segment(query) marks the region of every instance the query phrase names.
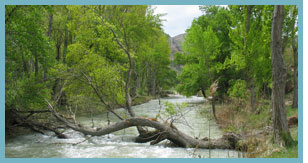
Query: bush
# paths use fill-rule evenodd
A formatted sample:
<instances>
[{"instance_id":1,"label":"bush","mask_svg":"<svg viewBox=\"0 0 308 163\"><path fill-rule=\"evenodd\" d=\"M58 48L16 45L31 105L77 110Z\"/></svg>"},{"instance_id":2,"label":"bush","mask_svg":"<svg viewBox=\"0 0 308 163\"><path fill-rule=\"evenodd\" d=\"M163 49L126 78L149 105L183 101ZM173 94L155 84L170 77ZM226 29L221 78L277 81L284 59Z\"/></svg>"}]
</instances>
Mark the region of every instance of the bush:
<instances>
[{"instance_id":1,"label":"bush","mask_svg":"<svg viewBox=\"0 0 308 163\"><path fill-rule=\"evenodd\" d=\"M230 82L232 82L232 86L230 87L228 91L228 95L232 98L245 99L247 98L246 93L247 88L246 85L246 81L242 80L238 79L240 80L232 81Z\"/></svg>"}]
</instances>

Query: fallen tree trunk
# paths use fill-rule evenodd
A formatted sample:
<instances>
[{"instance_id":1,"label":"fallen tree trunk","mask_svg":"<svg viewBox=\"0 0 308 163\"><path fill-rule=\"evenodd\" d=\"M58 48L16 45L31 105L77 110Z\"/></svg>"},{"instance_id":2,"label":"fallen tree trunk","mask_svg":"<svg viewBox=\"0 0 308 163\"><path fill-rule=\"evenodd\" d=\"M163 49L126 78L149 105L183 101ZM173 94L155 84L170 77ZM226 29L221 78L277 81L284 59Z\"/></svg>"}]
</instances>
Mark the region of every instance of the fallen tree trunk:
<instances>
[{"instance_id":1,"label":"fallen tree trunk","mask_svg":"<svg viewBox=\"0 0 308 163\"><path fill-rule=\"evenodd\" d=\"M5 132L10 132L9 129L9 128L16 127L24 127L29 128L34 131L42 134L46 134L45 131L50 131L56 134L58 138L68 138L67 136L59 131L48 124L47 125L45 124L35 122L31 120L29 120L29 117L37 113L43 113L50 112L49 110L35 111L20 111L13 109L11 109L6 111L6 129L8 129L9 130ZM29 115L25 116L20 115L19 113L29 113Z\"/></svg>"},{"instance_id":2,"label":"fallen tree trunk","mask_svg":"<svg viewBox=\"0 0 308 163\"><path fill-rule=\"evenodd\" d=\"M215 139L196 139L182 132L175 128L170 125L150 120L145 118L141 118L135 117L123 120L116 123L108 126L102 129L96 130L88 128L81 127L74 124L68 121L57 113L54 110L50 103L48 103L50 110L56 118L66 124L70 128L74 130L82 133L86 135L96 136L100 136L108 134L134 126L138 126L155 128L157 130L155 134L150 134L152 137L145 141L144 142L152 141L151 144L156 144L163 140L167 139L177 145L181 147L188 148L196 148L217 149L235 149L237 142L241 139L238 135L231 133L226 134L221 137L223 138ZM156 139L153 141L151 140Z\"/></svg>"}]
</instances>

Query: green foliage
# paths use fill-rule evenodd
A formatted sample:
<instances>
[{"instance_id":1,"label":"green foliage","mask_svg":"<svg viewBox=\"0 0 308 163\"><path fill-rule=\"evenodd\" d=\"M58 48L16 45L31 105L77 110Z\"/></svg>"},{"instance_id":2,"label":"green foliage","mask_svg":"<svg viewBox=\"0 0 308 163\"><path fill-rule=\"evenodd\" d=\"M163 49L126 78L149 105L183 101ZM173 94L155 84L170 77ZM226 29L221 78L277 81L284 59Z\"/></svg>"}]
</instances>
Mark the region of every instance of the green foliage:
<instances>
[{"instance_id":1,"label":"green foliage","mask_svg":"<svg viewBox=\"0 0 308 163\"><path fill-rule=\"evenodd\" d=\"M97 93L103 98L107 101L117 104L115 103L124 104L123 80L121 76L122 71L120 65L113 65L107 62L104 58L99 56L95 54L92 54L81 57L83 59L79 61L78 64L74 64L70 69L73 69L75 76L79 76L73 80L67 85L65 89L67 94L66 94L69 99L73 98L74 100L77 95L83 98L91 97L99 101L99 97L97 97ZM69 49L68 57L69 56L73 55Z\"/></svg>"},{"instance_id":2,"label":"green foliage","mask_svg":"<svg viewBox=\"0 0 308 163\"><path fill-rule=\"evenodd\" d=\"M174 109L176 109L174 104L170 102L166 101L164 103L165 114L166 113L171 116L175 114L176 114L176 110Z\"/></svg>"},{"instance_id":3,"label":"green foliage","mask_svg":"<svg viewBox=\"0 0 308 163\"><path fill-rule=\"evenodd\" d=\"M187 34L185 38L184 44L183 46L184 52L188 54L187 56L183 56L179 54L176 55L176 61L183 61L186 57L186 62L181 73L178 77L180 84L176 90L185 95L190 96L196 94L200 90L204 90L208 89L214 80L214 77L217 71L218 71L219 63L215 62L219 54L219 49L221 45L219 42L218 38L210 26L204 29L195 21L194 21L190 29L187 30Z\"/></svg>"},{"instance_id":4,"label":"green foliage","mask_svg":"<svg viewBox=\"0 0 308 163\"><path fill-rule=\"evenodd\" d=\"M187 65L190 64L198 64L198 77L192 77L196 80L183 80L184 76L191 78L191 76L187 74L187 69L181 72L186 74L179 78L181 86L178 87L178 91L186 95L194 95L200 90L207 90L214 81L219 78L219 87L217 95L221 97L228 92L229 80L233 79L241 74L235 71L233 66L226 68L225 61L230 56L233 49L231 49L231 40L229 36L230 27L232 24L230 11L225 8L217 6L201 6L200 8L205 14L194 20L190 28L186 31L187 33L183 47L185 55L175 54L175 60L177 64ZM188 93L188 89L182 89L194 86L190 93ZM197 70L196 65L194 65L194 70Z\"/></svg>"},{"instance_id":5,"label":"green foliage","mask_svg":"<svg viewBox=\"0 0 308 163\"><path fill-rule=\"evenodd\" d=\"M271 82L271 75L270 44L271 24L272 6L230 6L230 10L233 14L232 21L234 25L229 27L230 32L229 36L232 41L232 52L230 58L227 58L224 64L226 68L234 67L236 71L241 72L245 76L248 88L257 86L255 87L258 89L265 86L270 88ZM248 13L250 13L249 20L248 22ZM250 12L247 11L250 7Z\"/></svg>"},{"instance_id":6,"label":"green foliage","mask_svg":"<svg viewBox=\"0 0 308 163\"><path fill-rule=\"evenodd\" d=\"M32 73L29 78L26 78L18 80L6 85L6 105L20 110L36 109L40 109L44 108L45 104L44 99L49 99L50 97L50 91L43 82L38 82L35 77Z\"/></svg>"},{"instance_id":7,"label":"green foliage","mask_svg":"<svg viewBox=\"0 0 308 163\"><path fill-rule=\"evenodd\" d=\"M147 42L140 43L140 50L136 54L135 59L136 57L136 73L133 78L138 79L134 81L133 80L134 84L139 84L139 88L136 90L141 94L145 94L148 90L148 94L157 95L155 94L162 91L160 90L167 90L174 86L176 78L176 72L170 68L170 54L171 52L167 36L161 31L156 31L155 37L147 39Z\"/></svg>"},{"instance_id":8,"label":"green foliage","mask_svg":"<svg viewBox=\"0 0 308 163\"><path fill-rule=\"evenodd\" d=\"M158 115L157 113L156 118L161 118L174 119L175 117L183 112L183 108L187 107L187 104L185 103L175 103L175 104L168 101L164 101L163 106L164 104L164 108Z\"/></svg>"},{"instance_id":9,"label":"green foliage","mask_svg":"<svg viewBox=\"0 0 308 163\"><path fill-rule=\"evenodd\" d=\"M176 65L185 65L187 61L187 59L186 55L181 54L183 53L175 52L174 55L174 61Z\"/></svg>"},{"instance_id":10,"label":"green foliage","mask_svg":"<svg viewBox=\"0 0 308 163\"><path fill-rule=\"evenodd\" d=\"M10 5L6 7L6 16L5 31L6 35L5 40L5 69L6 73L5 77L6 97L6 109L14 108L21 109L41 109L44 105L44 98L50 98L50 84L46 79L48 76L48 69L53 65L53 55L48 50L51 46L47 36L45 34L44 21L44 17L48 9L48 6L22 6Z\"/></svg>"},{"instance_id":11,"label":"green foliage","mask_svg":"<svg viewBox=\"0 0 308 163\"><path fill-rule=\"evenodd\" d=\"M180 83L177 87L177 91L187 96L191 96L196 94L200 89L200 85L203 84L200 78L200 68L198 64L186 64L182 69L182 71L180 75L179 73L178 79L180 82Z\"/></svg>"},{"instance_id":12,"label":"green foliage","mask_svg":"<svg viewBox=\"0 0 308 163\"><path fill-rule=\"evenodd\" d=\"M246 91L247 93L247 88L246 81L242 80L237 80L230 85L233 85L229 88L228 93L228 94L230 97L243 99L247 98Z\"/></svg>"},{"instance_id":13,"label":"green foliage","mask_svg":"<svg viewBox=\"0 0 308 163\"><path fill-rule=\"evenodd\" d=\"M161 22L160 15L154 15L153 9L148 6L35 6L23 6L7 5L6 10L6 79L6 106L10 108L35 109L46 105L43 99L56 100L61 93L60 105L76 105L86 107L90 106L99 109L98 104L102 102L112 107L118 107L124 104L125 98L124 86L127 79L127 72L130 65L133 70L132 79L130 83L131 95L143 94L152 87L160 90L172 87L176 77L176 72L170 69L170 62L169 58L170 50L168 39L161 29ZM129 50L133 64L131 66L127 55Z\"/></svg>"}]
</instances>

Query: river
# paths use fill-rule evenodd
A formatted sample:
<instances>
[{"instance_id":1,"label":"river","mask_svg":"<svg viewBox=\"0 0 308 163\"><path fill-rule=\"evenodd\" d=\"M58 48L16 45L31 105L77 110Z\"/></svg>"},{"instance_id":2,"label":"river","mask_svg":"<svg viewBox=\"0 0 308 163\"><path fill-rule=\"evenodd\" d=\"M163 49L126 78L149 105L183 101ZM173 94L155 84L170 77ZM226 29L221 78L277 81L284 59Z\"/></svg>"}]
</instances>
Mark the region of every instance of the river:
<instances>
[{"instance_id":1,"label":"river","mask_svg":"<svg viewBox=\"0 0 308 163\"><path fill-rule=\"evenodd\" d=\"M196 157L209 158L236 158L242 155L238 152L233 150L207 149L197 149L189 148L187 149L183 148L171 147L167 141L164 141L156 145L150 145L150 143L134 143L133 139L137 134L136 126L104 136L94 137L90 137L86 140L82 134L69 129L64 132L65 134L69 136L69 139L59 139L52 134L46 135L35 133L20 136L7 140L5 146L5 156L11 158L192 158ZM216 125L214 121L207 119L204 111L204 107L211 107L206 105L201 105L205 100L201 97L197 97L195 96L187 98L179 95L174 95L170 97L164 98L160 100L152 100L146 103L132 107L138 116L147 117L154 117L163 106L158 104L167 101L174 103L187 103L187 107L183 109L186 121L175 123L176 128L189 135L200 138L206 137L217 138L221 137L222 132ZM77 119L84 125L92 126L92 118L96 126L102 126L107 125L107 118L106 114L102 114L91 117L85 116ZM117 120L115 116L109 115L111 122L115 122ZM121 114L126 114L124 110ZM185 124L187 120L189 125Z\"/></svg>"}]
</instances>

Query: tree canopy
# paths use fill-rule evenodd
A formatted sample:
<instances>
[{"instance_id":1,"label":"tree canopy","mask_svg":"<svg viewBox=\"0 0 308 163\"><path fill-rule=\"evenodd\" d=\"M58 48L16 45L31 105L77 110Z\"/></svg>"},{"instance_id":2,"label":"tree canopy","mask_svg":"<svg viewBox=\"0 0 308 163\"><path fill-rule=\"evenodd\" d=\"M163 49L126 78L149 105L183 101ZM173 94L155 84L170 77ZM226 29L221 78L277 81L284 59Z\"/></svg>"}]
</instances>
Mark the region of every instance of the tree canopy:
<instances>
[{"instance_id":1,"label":"tree canopy","mask_svg":"<svg viewBox=\"0 0 308 163\"><path fill-rule=\"evenodd\" d=\"M15 108L28 110L41 108L46 105L44 99L52 100L61 105L66 105L91 103L96 106L98 102L103 102L104 107L116 108L125 104L126 92L132 97L139 95L158 94L160 89L168 89L173 86L176 74L170 67L169 53L170 49L167 35L162 31L160 15L154 15L151 6L21 6L11 6L6 7L6 91L6 109Z\"/></svg>"}]
</instances>

